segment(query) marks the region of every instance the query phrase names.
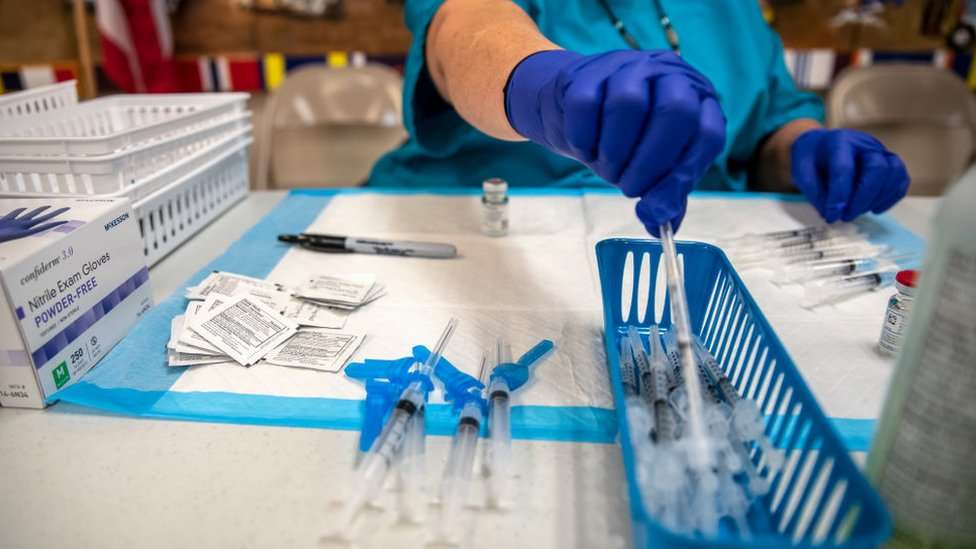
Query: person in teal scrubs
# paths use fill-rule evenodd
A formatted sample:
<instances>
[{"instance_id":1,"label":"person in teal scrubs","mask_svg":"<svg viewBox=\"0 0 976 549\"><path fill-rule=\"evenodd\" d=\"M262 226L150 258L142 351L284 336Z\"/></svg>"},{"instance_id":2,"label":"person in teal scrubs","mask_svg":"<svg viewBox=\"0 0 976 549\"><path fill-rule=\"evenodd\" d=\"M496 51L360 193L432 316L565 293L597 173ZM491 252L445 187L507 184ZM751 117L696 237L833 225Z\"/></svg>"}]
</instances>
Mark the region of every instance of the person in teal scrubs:
<instances>
[{"instance_id":1,"label":"person in teal scrubs","mask_svg":"<svg viewBox=\"0 0 976 549\"><path fill-rule=\"evenodd\" d=\"M824 109L817 96L798 90L785 66L781 41L763 19L756 0L406 0L405 17L414 39L405 65L404 122L410 138L378 161L371 174L368 185L418 187L479 186L483 179L500 176L514 186L587 186L613 183L627 195L638 198L637 215L654 235L660 222L681 223L691 189L744 191L750 178L771 187L800 189L828 222L887 209L905 195L909 181L902 161L871 136L853 130L823 130Z\"/></svg>"}]
</instances>

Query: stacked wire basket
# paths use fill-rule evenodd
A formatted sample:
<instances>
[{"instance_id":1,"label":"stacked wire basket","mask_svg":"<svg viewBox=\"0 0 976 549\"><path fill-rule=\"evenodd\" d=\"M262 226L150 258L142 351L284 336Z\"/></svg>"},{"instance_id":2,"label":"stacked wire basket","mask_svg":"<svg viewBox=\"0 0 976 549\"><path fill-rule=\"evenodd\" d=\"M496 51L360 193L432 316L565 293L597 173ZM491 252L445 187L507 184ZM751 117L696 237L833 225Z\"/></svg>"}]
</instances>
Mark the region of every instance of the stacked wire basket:
<instances>
[{"instance_id":1,"label":"stacked wire basket","mask_svg":"<svg viewBox=\"0 0 976 549\"><path fill-rule=\"evenodd\" d=\"M246 105L247 93L117 95L78 103L73 81L0 96L0 196L28 198L57 197L129 198L138 219L148 266L155 263L248 194L248 154L252 139L252 127Z\"/></svg>"}]
</instances>

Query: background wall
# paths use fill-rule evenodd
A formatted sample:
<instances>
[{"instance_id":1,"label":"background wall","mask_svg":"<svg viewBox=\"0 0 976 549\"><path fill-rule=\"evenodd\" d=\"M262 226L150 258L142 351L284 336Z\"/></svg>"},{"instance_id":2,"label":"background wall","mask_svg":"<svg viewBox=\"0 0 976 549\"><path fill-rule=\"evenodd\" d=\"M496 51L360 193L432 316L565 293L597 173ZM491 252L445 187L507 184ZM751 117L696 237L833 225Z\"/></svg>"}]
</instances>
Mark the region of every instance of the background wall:
<instances>
[{"instance_id":1,"label":"background wall","mask_svg":"<svg viewBox=\"0 0 976 549\"><path fill-rule=\"evenodd\" d=\"M388 0L345 0L345 17L338 20L308 19L253 11L238 6L234 0L184 0L173 20L177 55L205 55L247 52L315 53L332 50L357 50L372 54L403 53L409 45L409 35L402 21L402 5ZM75 33L69 3L62 0L0 0L0 64L23 64L69 60L77 57ZM851 50L851 31L836 31L827 25L843 4L843 0L802 0L777 6L775 25L788 47ZM883 16L888 25L885 30L864 29L856 46L881 50L924 50L943 46L941 37L924 37L919 34L924 4L923 0L907 0L903 7L889 9ZM99 51L93 22L89 14L92 46L98 61Z\"/></svg>"}]
</instances>

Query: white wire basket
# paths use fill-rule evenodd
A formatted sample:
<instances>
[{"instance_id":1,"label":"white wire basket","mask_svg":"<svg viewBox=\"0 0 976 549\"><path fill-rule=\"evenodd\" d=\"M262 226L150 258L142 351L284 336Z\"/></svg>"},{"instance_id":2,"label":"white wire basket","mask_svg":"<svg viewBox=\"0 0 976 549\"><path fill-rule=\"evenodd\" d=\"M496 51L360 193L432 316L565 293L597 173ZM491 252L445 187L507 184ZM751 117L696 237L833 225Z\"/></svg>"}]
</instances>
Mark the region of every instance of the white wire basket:
<instances>
[{"instance_id":1,"label":"white wire basket","mask_svg":"<svg viewBox=\"0 0 976 549\"><path fill-rule=\"evenodd\" d=\"M218 122L236 117L246 112L247 93L202 93L188 94L117 95L93 100L28 117L15 118L0 126L0 155L109 155L130 147L144 146L159 140L195 132Z\"/></svg>"},{"instance_id":2,"label":"white wire basket","mask_svg":"<svg viewBox=\"0 0 976 549\"><path fill-rule=\"evenodd\" d=\"M43 194L77 194L90 195L114 193L155 178L165 177L168 170L190 159L201 161L200 154L232 137L250 134L250 115L246 112L201 128L191 133L177 134L164 139L154 140L107 155L93 156L0 156L0 193Z\"/></svg>"},{"instance_id":3,"label":"white wire basket","mask_svg":"<svg viewBox=\"0 0 976 549\"><path fill-rule=\"evenodd\" d=\"M239 140L222 153L210 156L209 160L181 177L147 195L141 196L133 200L133 206L139 221L147 265L153 265L247 195L249 188L249 149L252 139L248 137Z\"/></svg>"},{"instance_id":4,"label":"white wire basket","mask_svg":"<svg viewBox=\"0 0 976 549\"><path fill-rule=\"evenodd\" d=\"M77 104L77 97L76 82L72 80L55 84L37 87L22 91L0 95L0 122L7 124L24 117L33 117L39 114L60 110Z\"/></svg>"},{"instance_id":5,"label":"white wire basket","mask_svg":"<svg viewBox=\"0 0 976 549\"><path fill-rule=\"evenodd\" d=\"M138 218L147 265L154 264L248 194L249 149L252 142L250 116L246 109L247 94L224 93L212 94L123 95L91 100L78 105L73 83L30 90L0 97L0 196L13 197L88 196L129 198Z\"/></svg>"}]
</instances>

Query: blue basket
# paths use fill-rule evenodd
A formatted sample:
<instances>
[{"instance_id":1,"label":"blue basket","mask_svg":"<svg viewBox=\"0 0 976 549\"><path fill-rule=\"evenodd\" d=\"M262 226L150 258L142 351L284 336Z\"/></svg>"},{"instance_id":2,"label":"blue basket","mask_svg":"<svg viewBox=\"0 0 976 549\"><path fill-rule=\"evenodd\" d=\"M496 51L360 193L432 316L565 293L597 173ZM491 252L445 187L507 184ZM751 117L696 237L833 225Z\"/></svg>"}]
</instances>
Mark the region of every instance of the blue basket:
<instances>
[{"instance_id":1,"label":"blue basket","mask_svg":"<svg viewBox=\"0 0 976 549\"><path fill-rule=\"evenodd\" d=\"M619 370L618 342L630 325L638 326L644 336L659 313L662 328L670 326L660 245L656 240L610 239L597 243L596 250L602 290L606 348L628 486L635 547L716 548L760 547L765 548L802 547L875 548L890 536L891 522L881 501L853 461L782 345L725 255L715 246L697 243L677 243L677 250L683 263L689 311L693 328L722 366L740 394L755 400L767 419L766 434L773 445L786 449L786 464L772 482L770 490L750 512L748 518L752 536L748 541L729 532L707 540L669 531L645 511L639 492ZM754 463L759 461L758 449L753 449Z\"/></svg>"}]
</instances>

